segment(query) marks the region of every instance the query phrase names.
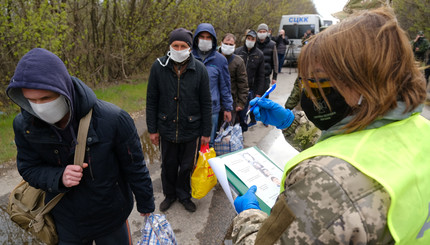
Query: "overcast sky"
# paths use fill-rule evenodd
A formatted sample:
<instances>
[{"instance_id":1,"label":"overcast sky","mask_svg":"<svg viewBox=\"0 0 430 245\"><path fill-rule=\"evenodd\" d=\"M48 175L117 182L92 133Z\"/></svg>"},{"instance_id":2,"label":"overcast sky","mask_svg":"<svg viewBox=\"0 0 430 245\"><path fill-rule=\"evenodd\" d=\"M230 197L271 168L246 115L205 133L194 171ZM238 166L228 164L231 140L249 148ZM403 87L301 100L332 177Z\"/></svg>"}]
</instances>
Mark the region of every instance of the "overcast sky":
<instances>
[{"instance_id":1,"label":"overcast sky","mask_svg":"<svg viewBox=\"0 0 430 245\"><path fill-rule=\"evenodd\" d=\"M338 20L330 15L332 14L343 10L343 8L348 0L313 0L314 3L319 14L323 16L324 19Z\"/></svg>"}]
</instances>

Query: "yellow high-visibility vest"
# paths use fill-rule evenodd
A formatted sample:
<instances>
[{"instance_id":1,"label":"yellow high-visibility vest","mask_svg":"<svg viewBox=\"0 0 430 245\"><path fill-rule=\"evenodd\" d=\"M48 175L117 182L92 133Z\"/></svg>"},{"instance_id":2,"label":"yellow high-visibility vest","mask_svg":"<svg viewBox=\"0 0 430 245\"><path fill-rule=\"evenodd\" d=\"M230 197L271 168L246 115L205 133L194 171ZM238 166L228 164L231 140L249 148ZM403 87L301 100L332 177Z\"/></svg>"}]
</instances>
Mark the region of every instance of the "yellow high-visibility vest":
<instances>
[{"instance_id":1,"label":"yellow high-visibility vest","mask_svg":"<svg viewBox=\"0 0 430 245\"><path fill-rule=\"evenodd\" d=\"M406 119L391 123L379 128L360 131L331 137L298 154L286 164L282 181L284 184L288 172L303 160L322 155L332 156L346 161L363 173L379 182L391 196L391 204L388 211L387 222L390 232L397 244L430 244L430 187L430 122L417 113ZM284 191L283 184L280 191Z\"/></svg>"}]
</instances>

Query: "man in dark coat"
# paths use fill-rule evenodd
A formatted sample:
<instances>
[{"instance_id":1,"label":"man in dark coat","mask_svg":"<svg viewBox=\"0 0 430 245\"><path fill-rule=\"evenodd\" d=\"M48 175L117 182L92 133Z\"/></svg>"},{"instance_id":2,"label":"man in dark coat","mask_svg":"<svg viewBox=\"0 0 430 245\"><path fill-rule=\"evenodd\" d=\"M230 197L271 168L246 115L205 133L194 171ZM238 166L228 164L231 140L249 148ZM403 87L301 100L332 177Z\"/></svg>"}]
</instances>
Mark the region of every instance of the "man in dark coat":
<instances>
[{"instance_id":1,"label":"man in dark coat","mask_svg":"<svg viewBox=\"0 0 430 245\"><path fill-rule=\"evenodd\" d=\"M416 37L411 43L412 43L414 55L417 60L423 63L424 63L426 51L428 50L430 46L430 42L424 37L424 33L423 31L419 31Z\"/></svg>"},{"instance_id":2,"label":"man in dark coat","mask_svg":"<svg viewBox=\"0 0 430 245\"><path fill-rule=\"evenodd\" d=\"M289 43L288 37L285 34L285 30L281 29L279 32L279 35L276 37L272 38L276 43L277 52L278 56L278 74L280 73L284 63L287 46Z\"/></svg>"},{"instance_id":3,"label":"man in dark coat","mask_svg":"<svg viewBox=\"0 0 430 245\"><path fill-rule=\"evenodd\" d=\"M235 49L236 37L231 33L227 33L223 38L221 44L220 52L225 56L228 62L228 67L230 75L231 81L231 92L233 100L233 111L232 115L233 121L238 122L240 121L238 115L240 111L244 110L247 100L249 90L245 63L242 58L234 53Z\"/></svg>"},{"instance_id":4,"label":"man in dark coat","mask_svg":"<svg viewBox=\"0 0 430 245\"><path fill-rule=\"evenodd\" d=\"M6 93L22 110L16 117L13 124L17 149L17 167L21 176L32 186L46 191L45 204L59 193L66 193L51 212L55 222L60 244L98 244L131 244L127 219L133 208L133 193L137 203L137 210L143 215L148 215L154 211L154 202L152 184L144 159L139 137L133 121L129 114L112 104L97 99L93 91L77 78L70 76L63 62L54 54L44 49L36 48L28 52L19 62ZM77 142L76 136L80 119L88 113L91 108L93 112L86 140L86 149L83 167L73 164L76 145L83 142Z\"/></svg>"},{"instance_id":5,"label":"man in dark coat","mask_svg":"<svg viewBox=\"0 0 430 245\"><path fill-rule=\"evenodd\" d=\"M269 38L268 33L269 29L267 25L263 23L258 26L257 31L257 40L256 44L257 48L261 50L264 55L265 77L264 92L270 87L270 84L276 83L278 71L278 58L276 44L274 41ZM272 74L272 79L269 78Z\"/></svg>"},{"instance_id":6,"label":"man in dark coat","mask_svg":"<svg viewBox=\"0 0 430 245\"><path fill-rule=\"evenodd\" d=\"M264 68L264 56L261 50L259 50L256 46L257 33L253 30L251 30L246 33L245 45L236 49L235 54L239 55L244 61L246 65L246 69L247 73L249 91L247 104L245 106L245 110L242 110L239 114L241 123L242 131L247 131L248 127L246 123L246 114L250 99L251 101L255 96L260 97L265 93L264 86L265 71ZM256 121L253 114L251 112L251 121L249 124L250 127L256 124Z\"/></svg>"},{"instance_id":7,"label":"man in dark coat","mask_svg":"<svg viewBox=\"0 0 430 245\"><path fill-rule=\"evenodd\" d=\"M209 143L212 125L211 121L212 107L208 73L204 65L191 54L192 33L186 29L180 28L171 32L169 38L170 51L167 56L157 59L151 67L147 92L146 116L148 130L152 143L161 146L161 155L162 161L161 177L165 198L160 205L160 211L166 211L177 198L183 205L187 211L193 212L196 210L196 206L191 200L190 176L198 153L199 139L203 145Z\"/></svg>"}]
</instances>

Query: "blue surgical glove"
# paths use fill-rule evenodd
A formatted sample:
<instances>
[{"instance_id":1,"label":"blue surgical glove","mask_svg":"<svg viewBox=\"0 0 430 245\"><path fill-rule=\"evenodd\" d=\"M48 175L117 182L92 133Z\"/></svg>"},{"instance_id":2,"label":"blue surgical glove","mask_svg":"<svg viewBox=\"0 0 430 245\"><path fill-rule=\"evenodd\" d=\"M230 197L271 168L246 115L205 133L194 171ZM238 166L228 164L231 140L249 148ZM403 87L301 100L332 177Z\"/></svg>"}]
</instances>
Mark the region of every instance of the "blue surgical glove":
<instances>
[{"instance_id":1,"label":"blue surgical glove","mask_svg":"<svg viewBox=\"0 0 430 245\"><path fill-rule=\"evenodd\" d=\"M245 194L236 198L234 202L234 205L237 212L240 213L245 210L250 209L258 209L260 210L259 204L256 196L255 193L257 189L258 188L254 185L252 186L251 186Z\"/></svg>"},{"instance_id":2,"label":"blue surgical glove","mask_svg":"<svg viewBox=\"0 0 430 245\"><path fill-rule=\"evenodd\" d=\"M279 129L284 129L290 126L294 120L294 115L290 110L285 108L269 99L263 98L262 99L258 98L254 98L254 99L250 101L251 108L256 102L257 104L253 111L256 120L263 122L263 123L275 126Z\"/></svg>"}]
</instances>

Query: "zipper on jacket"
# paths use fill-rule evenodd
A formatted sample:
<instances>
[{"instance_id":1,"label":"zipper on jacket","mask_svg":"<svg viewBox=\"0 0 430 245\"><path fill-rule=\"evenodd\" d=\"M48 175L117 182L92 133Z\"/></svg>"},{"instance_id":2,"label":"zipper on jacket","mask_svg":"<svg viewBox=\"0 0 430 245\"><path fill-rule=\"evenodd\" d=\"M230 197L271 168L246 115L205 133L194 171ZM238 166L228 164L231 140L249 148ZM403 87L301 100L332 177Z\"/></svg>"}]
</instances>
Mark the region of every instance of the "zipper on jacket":
<instances>
[{"instance_id":1,"label":"zipper on jacket","mask_svg":"<svg viewBox=\"0 0 430 245\"><path fill-rule=\"evenodd\" d=\"M182 67L178 66L178 70L177 72L178 78L177 83L177 101L176 99L177 108L176 125L176 142L178 142L179 126L179 99L180 83L181 68Z\"/></svg>"},{"instance_id":2,"label":"zipper on jacket","mask_svg":"<svg viewBox=\"0 0 430 245\"><path fill-rule=\"evenodd\" d=\"M91 177L91 178L94 182L94 177L92 169L92 163L91 159L90 148L88 147L86 148L87 156L87 160L90 173Z\"/></svg>"}]
</instances>

